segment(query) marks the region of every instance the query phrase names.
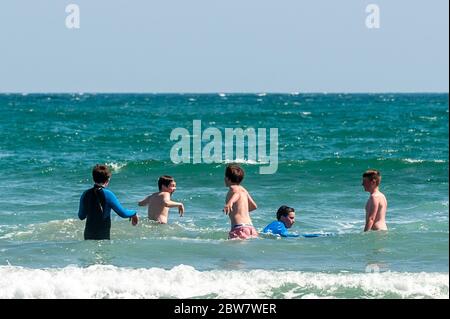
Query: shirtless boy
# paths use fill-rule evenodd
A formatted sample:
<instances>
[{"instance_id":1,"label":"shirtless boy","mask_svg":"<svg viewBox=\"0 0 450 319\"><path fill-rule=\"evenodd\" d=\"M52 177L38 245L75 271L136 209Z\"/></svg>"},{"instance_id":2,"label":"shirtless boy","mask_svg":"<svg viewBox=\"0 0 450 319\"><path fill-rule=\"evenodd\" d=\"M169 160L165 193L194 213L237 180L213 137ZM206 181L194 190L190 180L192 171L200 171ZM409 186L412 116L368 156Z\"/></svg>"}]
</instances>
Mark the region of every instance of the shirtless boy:
<instances>
[{"instance_id":1,"label":"shirtless boy","mask_svg":"<svg viewBox=\"0 0 450 319\"><path fill-rule=\"evenodd\" d=\"M156 221L161 224L167 224L168 222L169 209L174 207L178 209L180 217L182 217L184 213L184 206L182 203L171 201L171 195L176 191L176 183L174 179L170 176L161 176L158 181L159 192L154 193L148 196L137 204L140 206L148 206L148 219Z\"/></svg>"},{"instance_id":2,"label":"shirtless boy","mask_svg":"<svg viewBox=\"0 0 450 319\"><path fill-rule=\"evenodd\" d=\"M381 175L379 171L375 170L367 170L363 175L362 185L363 185L365 191L369 192L370 196L367 202L365 207L366 215L366 221L364 231L375 230L387 230L386 220L387 202L385 195L379 191L379 187L381 180Z\"/></svg>"},{"instance_id":3,"label":"shirtless boy","mask_svg":"<svg viewBox=\"0 0 450 319\"><path fill-rule=\"evenodd\" d=\"M257 206L255 202L245 188L240 185L244 177L244 170L237 165L228 165L225 172L225 184L229 189L226 199L226 203L223 211L229 216L231 224L231 229L228 236L229 239L240 239L257 238L258 234L252 223L250 216L250 212L255 210Z\"/></svg>"}]
</instances>

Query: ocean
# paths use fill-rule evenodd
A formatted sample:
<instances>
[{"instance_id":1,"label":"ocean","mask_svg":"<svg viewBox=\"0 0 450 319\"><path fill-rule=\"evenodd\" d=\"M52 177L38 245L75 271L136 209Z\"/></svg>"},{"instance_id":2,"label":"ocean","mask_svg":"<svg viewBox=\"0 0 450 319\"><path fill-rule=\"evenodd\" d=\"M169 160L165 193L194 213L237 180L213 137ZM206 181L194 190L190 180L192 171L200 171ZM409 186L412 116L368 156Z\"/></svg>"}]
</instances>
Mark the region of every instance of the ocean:
<instances>
[{"instance_id":1,"label":"ocean","mask_svg":"<svg viewBox=\"0 0 450 319\"><path fill-rule=\"evenodd\" d=\"M326 298L449 298L449 115L448 94L78 94L0 94L0 298ZM251 215L258 231L274 220L279 205L295 207L297 221L289 231L300 234L332 234L324 237L282 239L264 236L248 241L227 241L230 221L222 211L227 190L224 184L225 157L218 163L173 163L171 151L177 141L169 139L175 128L185 128L194 139L193 121L201 121L203 130L211 126L224 133L226 128L278 128L278 166L275 174L259 174L266 163L246 157L234 159L247 172L243 183L259 206ZM109 188L126 208L138 210L141 220L136 227L112 212L111 241L83 241L84 223L77 216L80 194L92 186L91 171L95 163L108 163L113 173ZM146 208L136 206L137 202L157 190L158 177L166 174L175 177L178 187L172 199L185 203L186 212L183 218L173 208L167 225L159 225L146 219ZM381 190L388 199L387 232L363 232L365 217L364 206L368 197L361 185L361 174L371 167L382 172Z\"/></svg>"}]
</instances>

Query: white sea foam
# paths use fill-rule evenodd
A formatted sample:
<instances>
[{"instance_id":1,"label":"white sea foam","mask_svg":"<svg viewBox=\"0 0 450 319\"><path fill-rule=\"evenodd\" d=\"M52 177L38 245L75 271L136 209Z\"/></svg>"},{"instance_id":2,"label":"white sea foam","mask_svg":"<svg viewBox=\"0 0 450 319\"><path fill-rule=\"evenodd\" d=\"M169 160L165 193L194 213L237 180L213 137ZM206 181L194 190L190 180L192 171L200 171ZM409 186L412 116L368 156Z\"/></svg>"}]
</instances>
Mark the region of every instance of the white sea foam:
<instances>
[{"instance_id":1,"label":"white sea foam","mask_svg":"<svg viewBox=\"0 0 450 319\"><path fill-rule=\"evenodd\" d=\"M435 116L431 117L427 116L421 116L418 118L430 121L436 121L437 119L437 117Z\"/></svg>"},{"instance_id":2,"label":"white sea foam","mask_svg":"<svg viewBox=\"0 0 450 319\"><path fill-rule=\"evenodd\" d=\"M401 273L391 272L369 273L343 273L333 274L290 271L284 272L263 270L235 271L214 270L210 271L199 271L190 266L180 265L168 270L159 268L139 269L124 268L106 265L96 265L85 268L73 266L56 269L31 269L13 266L0 266L0 298L193 298L197 297L216 298L272 298L278 296L284 298L333 298L347 296L357 298L381 298L385 297L408 298L436 298L445 299L449 298L449 273Z\"/></svg>"},{"instance_id":3,"label":"white sea foam","mask_svg":"<svg viewBox=\"0 0 450 319\"><path fill-rule=\"evenodd\" d=\"M403 162L410 163L421 163L426 162L426 160L420 159L413 159L405 158L407 159L402 159ZM438 159L440 160L432 160L429 162L438 163L446 163L446 160L442 160Z\"/></svg>"},{"instance_id":4,"label":"white sea foam","mask_svg":"<svg viewBox=\"0 0 450 319\"><path fill-rule=\"evenodd\" d=\"M397 150L391 149L387 149L385 150L380 150L384 153L396 153L399 151Z\"/></svg>"},{"instance_id":5,"label":"white sea foam","mask_svg":"<svg viewBox=\"0 0 450 319\"><path fill-rule=\"evenodd\" d=\"M241 164L256 165L269 164L269 162L265 161L245 160L247 159L236 159L234 160L224 160L224 163L227 164L234 164L232 163Z\"/></svg>"},{"instance_id":6,"label":"white sea foam","mask_svg":"<svg viewBox=\"0 0 450 319\"><path fill-rule=\"evenodd\" d=\"M107 163L105 164L111 168L113 172L119 172L120 170L121 169L126 166L126 163L119 163L109 162L111 163Z\"/></svg>"},{"instance_id":7,"label":"white sea foam","mask_svg":"<svg viewBox=\"0 0 450 319\"><path fill-rule=\"evenodd\" d=\"M32 231L30 230L26 231L21 231L11 232L6 234L2 236L0 236L0 239L10 239L14 238L28 235L32 234Z\"/></svg>"},{"instance_id":8,"label":"white sea foam","mask_svg":"<svg viewBox=\"0 0 450 319\"><path fill-rule=\"evenodd\" d=\"M0 159L3 158L10 157L14 156L14 153L9 152L3 153L0 152Z\"/></svg>"},{"instance_id":9,"label":"white sea foam","mask_svg":"<svg viewBox=\"0 0 450 319\"><path fill-rule=\"evenodd\" d=\"M424 162L424 160L416 159L410 159L409 158L401 160L404 162L411 163L420 163Z\"/></svg>"}]
</instances>

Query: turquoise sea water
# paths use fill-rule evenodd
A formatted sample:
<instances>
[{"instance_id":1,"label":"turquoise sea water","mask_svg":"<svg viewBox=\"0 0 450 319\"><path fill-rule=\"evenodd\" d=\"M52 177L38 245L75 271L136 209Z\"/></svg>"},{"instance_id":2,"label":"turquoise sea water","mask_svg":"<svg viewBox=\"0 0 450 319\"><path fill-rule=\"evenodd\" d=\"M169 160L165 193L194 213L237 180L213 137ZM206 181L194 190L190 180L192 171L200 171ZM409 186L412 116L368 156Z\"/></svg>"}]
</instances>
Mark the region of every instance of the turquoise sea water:
<instances>
[{"instance_id":1,"label":"turquoise sea water","mask_svg":"<svg viewBox=\"0 0 450 319\"><path fill-rule=\"evenodd\" d=\"M208 95L180 94L165 95L105 94L27 95L1 94L0 100L0 298L317 298L449 298L449 214L448 157L449 153L448 94L212 94ZM246 172L244 184L260 207L251 216L258 231L274 219L277 208L285 203L297 210L297 222L290 231L300 233L333 233L329 237L286 239L263 238L247 241L228 241L229 219L221 212L227 190L223 182L225 163L173 164L169 153L175 142L170 140L170 132L179 126L192 132L193 120L202 120L203 129L214 127L224 132L225 128L279 128L279 165L277 174L259 175L260 162L238 158ZM102 161L114 169L110 187L125 207L138 210L141 217L146 216L146 209L137 207L137 202L157 189L156 181L160 175L168 174L176 177L178 188L173 198L186 204L186 215L181 219L175 210L171 211L169 225L157 225L143 218L137 228L113 213L111 241L83 241L84 222L76 219L80 194L91 185L91 168ZM364 206L368 196L361 187L361 173L368 168L380 169L383 176L381 188L389 202L387 217L389 231L364 233Z\"/></svg>"}]
</instances>

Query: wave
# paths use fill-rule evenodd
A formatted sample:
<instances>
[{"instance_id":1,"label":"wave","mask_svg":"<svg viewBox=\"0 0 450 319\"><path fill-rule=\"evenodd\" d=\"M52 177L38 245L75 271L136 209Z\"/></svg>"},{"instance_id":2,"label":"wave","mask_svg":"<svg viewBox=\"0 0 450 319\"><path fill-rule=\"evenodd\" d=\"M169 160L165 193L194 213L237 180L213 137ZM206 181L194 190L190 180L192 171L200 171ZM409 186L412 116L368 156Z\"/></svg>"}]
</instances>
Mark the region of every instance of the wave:
<instances>
[{"instance_id":1,"label":"wave","mask_svg":"<svg viewBox=\"0 0 450 319\"><path fill-rule=\"evenodd\" d=\"M225 160L221 163L226 164L239 164L256 165L265 165L270 163L266 161L260 161L241 159L236 159L234 160Z\"/></svg>"},{"instance_id":2,"label":"wave","mask_svg":"<svg viewBox=\"0 0 450 319\"><path fill-rule=\"evenodd\" d=\"M422 159L400 158L357 158L335 157L337 158L309 159L297 159L293 160L287 159L279 159L278 164L280 167L285 166L289 167L304 166L322 166L326 167L331 166L347 164L364 165L371 163L388 167L394 166L403 167L407 167L413 164L418 165L448 165L448 159ZM175 164L170 161L170 159L164 160L148 159L145 160L113 161L106 164L109 165L117 172L126 169L159 168L167 166L180 168L187 167L194 169L204 167L218 168L227 164L234 163L246 165L266 165L270 162L262 161L257 161L244 159L224 160L220 163L204 164L192 164L188 163L184 164Z\"/></svg>"},{"instance_id":3,"label":"wave","mask_svg":"<svg viewBox=\"0 0 450 319\"><path fill-rule=\"evenodd\" d=\"M104 265L95 265L85 268L70 266L64 268L34 269L12 266L0 266L0 298L142 298L154 299L159 298L222 298L229 299L252 298L284 298L288 299L301 298L432 298L445 299L449 298L449 273L409 273L391 272L369 273L315 273L311 272L258 270L244 271L225 271L221 270L199 271L190 266L180 265L168 270L160 268L142 268L134 269Z\"/></svg>"},{"instance_id":4,"label":"wave","mask_svg":"<svg viewBox=\"0 0 450 319\"><path fill-rule=\"evenodd\" d=\"M105 165L109 166L113 172L119 172L122 168L126 166L126 163L122 163L108 162L109 163L105 163Z\"/></svg>"},{"instance_id":5,"label":"wave","mask_svg":"<svg viewBox=\"0 0 450 319\"><path fill-rule=\"evenodd\" d=\"M5 158L11 157L14 156L14 153L10 152L0 152L0 159Z\"/></svg>"},{"instance_id":6,"label":"wave","mask_svg":"<svg viewBox=\"0 0 450 319\"><path fill-rule=\"evenodd\" d=\"M402 162L411 163L422 163L426 162L431 163L447 163L447 161L445 160L431 160L417 159L413 159L407 158L405 159L401 159Z\"/></svg>"},{"instance_id":7,"label":"wave","mask_svg":"<svg viewBox=\"0 0 450 319\"><path fill-rule=\"evenodd\" d=\"M125 240L128 239L168 239L203 242L214 242L223 241L227 239L228 228L221 225L215 225L208 227L173 222L167 225L160 225L141 216L139 224L130 231L130 226L128 221L124 220L115 220L111 233L113 238ZM6 240L23 241L65 241L82 240L85 222L77 219L68 219L64 220L55 220L39 223L24 225L13 225L15 226L0 225L0 239Z\"/></svg>"},{"instance_id":8,"label":"wave","mask_svg":"<svg viewBox=\"0 0 450 319\"><path fill-rule=\"evenodd\" d=\"M293 159L282 157L278 158L278 170L277 174L292 170L304 169L323 170L340 168L337 172L344 170L363 170L373 166L383 171L391 170L406 169L415 167L420 168L446 170L448 169L448 158L442 158L433 159L419 158L363 158L351 157L303 158L299 156ZM156 172L159 176L161 172L184 173L210 172L223 171L228 163L237 163L252 170L256 170L269 164L269 161L253 160L242 158L231 160L223 160L219 163L214 163L208 164L204 163L196 164L189 163L175 164L168 158L164 159L156 158L130 159L116 158L106 162L116 174L129 173L139 176L144 174ZM5 174L13 174L17 171L26 167L31 173L41 175L54 177L61 174L61 169L69 169L73 172L81 177L85 177L85 170L92 165L75 159L54 164L50 167L46 162L49 160L44 158L49 154L42 154L42 159L35 160L30 168L29 160L20 160L11 166L9 162L5 168ZM7 159L9 154L0 153L0 161L3 158ZM315 156L313 153L307 156Z\"/></svg>"}]
</instances>

